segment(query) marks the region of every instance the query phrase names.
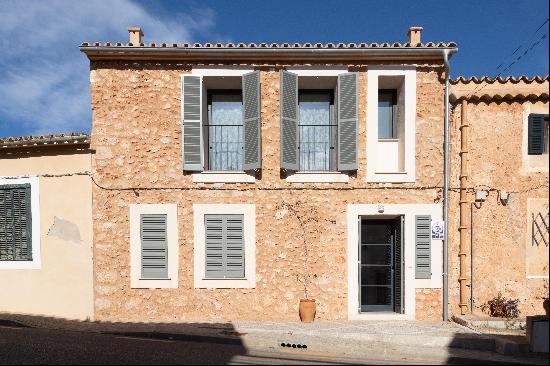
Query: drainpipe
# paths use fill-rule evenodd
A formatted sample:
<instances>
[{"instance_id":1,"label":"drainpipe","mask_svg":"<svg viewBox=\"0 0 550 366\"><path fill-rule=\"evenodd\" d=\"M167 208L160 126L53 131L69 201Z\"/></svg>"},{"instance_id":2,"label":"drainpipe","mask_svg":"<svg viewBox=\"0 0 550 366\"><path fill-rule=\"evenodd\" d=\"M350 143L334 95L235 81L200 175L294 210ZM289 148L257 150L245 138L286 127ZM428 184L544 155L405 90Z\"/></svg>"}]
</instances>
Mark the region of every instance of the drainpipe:
<instances>
[{"instance_id":1,"label":"drainpipe","mask_svg":"<svg viewBox=\"0 0 550 366\"><path fill-rule=\"evenodd\" d=\"M461 123L460 127L461 135L461 141L460 156L461 160L460 173L460 199L459 203L460 217L459 233L460 237L459 257L460 271L459 277L460 295L459 303L461 315L466 315L468 306L467 303L467 282L466 269L467 265L466 260L467 235L468 227L468 206L467 195L468 173L468 147L469 143L468 138L469 126L467 116L467 102L464 98L461 105ZM473 290L473 281L471 281L471 290ZM473 260L473 252L470 253ZM473 311L473 307L470 309Z\"/></svg>"},{"instance_id":2,"label":"drainpipe","mask_svg":"<svg viewBox=\"0 0 550 366\"><path fill-rule=\"evenodd\" d=\"M448 49L443 50L443 54L445 69L445 82L444 105L444 193L444 207L443 211L444 229L443 262L443 320L448 322L448 213L449 203L448 198L449 164L449 78L450 74L449 59L452 55Z\"/></svg>"}]
</instances>

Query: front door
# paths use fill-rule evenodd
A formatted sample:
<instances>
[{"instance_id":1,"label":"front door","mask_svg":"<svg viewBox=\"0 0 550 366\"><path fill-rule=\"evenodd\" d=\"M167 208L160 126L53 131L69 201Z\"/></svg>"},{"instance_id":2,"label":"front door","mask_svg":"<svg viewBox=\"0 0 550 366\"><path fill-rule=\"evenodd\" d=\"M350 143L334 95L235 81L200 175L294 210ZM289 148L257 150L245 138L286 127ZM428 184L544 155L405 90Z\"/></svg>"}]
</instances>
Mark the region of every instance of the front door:
<instances>
[{"instance_id":1,"label":"front door","mask_svg":"<svg viewBox=\"0 0 550 366\"><path fill-rule=\"evenodd\" d=\"M361 219L359 251L360 262L359 266L360 312L395 312L402 313L403 308L402 293L403 284L402 273L403 266L402 259L402 216L392 219Z\"/></svg>"}]
</instances>

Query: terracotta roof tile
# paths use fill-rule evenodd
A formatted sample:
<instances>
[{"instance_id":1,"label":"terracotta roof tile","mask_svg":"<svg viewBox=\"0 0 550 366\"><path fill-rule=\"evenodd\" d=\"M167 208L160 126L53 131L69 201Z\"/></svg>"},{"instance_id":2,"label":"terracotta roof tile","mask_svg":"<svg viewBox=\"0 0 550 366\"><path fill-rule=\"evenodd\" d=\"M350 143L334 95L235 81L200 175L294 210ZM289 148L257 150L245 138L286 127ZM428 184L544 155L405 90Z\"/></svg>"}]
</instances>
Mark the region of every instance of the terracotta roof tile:
<instances>
[{"instance_id":1,"label":"terracotta roof tile","mask_svg":"<svg viewBox=\"0 0 550 366\"><path fill-rule=\"evenodd\" d=\"M524 75L518 77L514 76L502 77L494 77L484 76L480 78L473 76L466 78L464 76L460 76L450 81L451 84L467 84L472 83L476 84L487 83L492 84L496 82L501 84L508 83L516 83L523 82L529 84L535 82L540 84L549 81L549 75L543 76L535 76L530 78Z\"/></svg>"},{"instance_id":2,"label":"terracotta roof tile","mask_svg":"<svg viewBox=\"0 0 550 366\"><path fill-rule=\"evenodd\" d=\"M89 135L82 133L70 133L66 134L58 134L35 136L4 137L0 137L0 149L4 148L25 147L51 146L60 145L84 145L89 144Z\"/></svg>"}]
</instances>

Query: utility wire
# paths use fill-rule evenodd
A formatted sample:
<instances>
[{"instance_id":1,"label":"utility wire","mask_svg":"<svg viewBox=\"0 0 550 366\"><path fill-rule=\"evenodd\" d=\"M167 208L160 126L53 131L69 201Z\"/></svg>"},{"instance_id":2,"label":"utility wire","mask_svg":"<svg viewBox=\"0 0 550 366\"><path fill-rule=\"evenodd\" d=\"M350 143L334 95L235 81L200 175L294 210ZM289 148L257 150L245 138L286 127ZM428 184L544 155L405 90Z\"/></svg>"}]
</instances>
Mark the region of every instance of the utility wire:
<instances>
[{"instance_id":1,"label":"utility wire","mask_svg":"<svg viewBox=\"0 0 550 366\"><path fill-rule=\"evenodd\" d=\"M529 47L526 48L523 53L520 54L514 59L503 69L495 76L495 81L499 77L511 67L518 62L536 47L542 43L548 36L548 32L539 37L536 41L531 43ZM482 87L481 83L471 92L467 95L466 99L475 93L482 90L490 84L487 81ZM532 35L531 37L537 34L540 29L549 22L549 18L547 18L537 29ZM524 46L521 44L507 57L513 56ZM495 71L499 70L506 62L502 62L496 67Z\"/></svg>"}]
</instances>

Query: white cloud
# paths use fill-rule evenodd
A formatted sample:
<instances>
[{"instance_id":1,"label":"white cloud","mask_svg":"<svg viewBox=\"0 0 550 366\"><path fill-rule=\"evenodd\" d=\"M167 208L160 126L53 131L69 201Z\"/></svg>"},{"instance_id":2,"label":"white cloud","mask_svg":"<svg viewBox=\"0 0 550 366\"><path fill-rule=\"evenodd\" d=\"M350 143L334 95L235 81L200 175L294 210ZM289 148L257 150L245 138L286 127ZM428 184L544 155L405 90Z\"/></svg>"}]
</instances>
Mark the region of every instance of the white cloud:
<instances>
[{"instance_id":1,"label":"white cloud","mask_svg":"<svg viewBox=\"0 0 550 366\"><path fill-rule=\"evenodd\" d=\"M96 0L74 1L70 0L36 1L17 1L1 0L0 5L1 20L0 25L0 73L0 135L54 133L90 130L91 119L89 89L89 61L77 48L82 41L95 41L128 42L127 27L140 26L145 32L145 41L188 42L209 32L208 41L219 41L222 37L211 33L214 27L215 14L210 8L190 9L187 13L171 13L169 17L163 18L150 13L140 5L129 0L104 1Z\"/></svg>"}]
</instances>

